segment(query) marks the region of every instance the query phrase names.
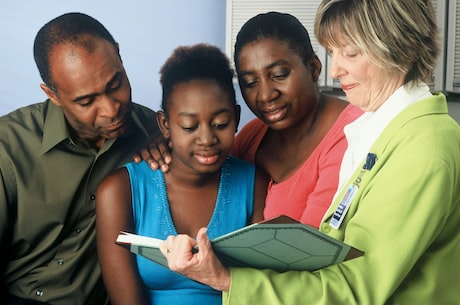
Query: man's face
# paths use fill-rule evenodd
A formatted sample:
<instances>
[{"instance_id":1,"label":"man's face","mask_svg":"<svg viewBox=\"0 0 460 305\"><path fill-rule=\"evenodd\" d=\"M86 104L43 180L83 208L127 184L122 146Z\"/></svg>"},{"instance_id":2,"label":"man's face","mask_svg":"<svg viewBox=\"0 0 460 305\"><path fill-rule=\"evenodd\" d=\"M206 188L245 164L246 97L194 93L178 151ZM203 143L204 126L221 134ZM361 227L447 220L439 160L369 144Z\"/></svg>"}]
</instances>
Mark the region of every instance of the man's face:
<instances>
[{"instance_id":1,"label":"man's face","mask_svg":"<svg viewBox=\"0 0 460 305\"><path fill-rule=\"evenodd\" d=\"M107 139L118 137L127 131L130 125L131 99L131 88L117 49L107 41L102 39L92 38L87 41L87 48L68 43L57 45L50 54L50 70L52 80L58 94L56 94L43 84L42 88L55 105L61 108L76 137L87 141L100 148Z\"/></svg>"}]
</instances>

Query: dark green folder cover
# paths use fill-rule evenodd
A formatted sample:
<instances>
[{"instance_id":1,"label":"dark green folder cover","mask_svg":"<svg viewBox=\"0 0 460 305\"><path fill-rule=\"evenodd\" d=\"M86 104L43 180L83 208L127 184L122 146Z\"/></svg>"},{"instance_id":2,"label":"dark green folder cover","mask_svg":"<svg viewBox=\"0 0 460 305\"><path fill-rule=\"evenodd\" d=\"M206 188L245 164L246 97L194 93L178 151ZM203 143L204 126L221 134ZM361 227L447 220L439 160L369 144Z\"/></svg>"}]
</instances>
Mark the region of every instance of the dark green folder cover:
<instances>
[{"instance_id":1,"label":"dark green folder cover","mask_svg":"<svg viewBox=\"0 0 460 305\"><path fill-rule=\"evenodd\" d=\"M363 255L362 252L321 232L314 228L300 223L286 216L281 216L259 223L250 225L212 240L211 244L216 254L224 265L231 267L251 267L261 269L271 269L279 271L296 270L306 270L313 271ZM128 245L131 252L138 254L167 267L167 261L160 251L157 245L162 241L157 239L151 239L153 242L152 246L148 246L144 243L136 243L133 239L130 243L129 238L124 240L117 240L118 243Z\"/></svg>"}]
</instances>

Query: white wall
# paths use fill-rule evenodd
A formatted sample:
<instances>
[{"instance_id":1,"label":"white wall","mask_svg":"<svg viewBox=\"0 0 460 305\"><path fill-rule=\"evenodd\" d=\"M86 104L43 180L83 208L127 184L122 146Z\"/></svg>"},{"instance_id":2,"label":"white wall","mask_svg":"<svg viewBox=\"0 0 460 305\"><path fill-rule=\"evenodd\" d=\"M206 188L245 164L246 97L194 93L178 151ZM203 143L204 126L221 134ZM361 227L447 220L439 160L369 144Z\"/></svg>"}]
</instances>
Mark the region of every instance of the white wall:
<instances>
[{"instance_id":1,"label":"white wall","mask_svg":"<svg viewBox=\"0 0 460 305\"><path fill-rule=\"evenodd\" d=\"M174 48L180 45L204 42L211 43L225 50L225 32L226 2L222 0L169 0L165 1L145 0L103 0L93 1L89 0L69 1L43 0L39 1L14 0L0 0L0 40L2 45L0 55L0 116L19 107L42 101L47 98L39 87L41 80L33 59L33 40L38 30L48 21L66 12L77 11L91 15L103 23L119 43L122 58L130 80L133 92L133 100L156 110L160 108L161 88L159 81L159 69ZM243 123L253 116L244 106ZM239 96L239 103L244 104Z\"/></svg>"}]
</instances>

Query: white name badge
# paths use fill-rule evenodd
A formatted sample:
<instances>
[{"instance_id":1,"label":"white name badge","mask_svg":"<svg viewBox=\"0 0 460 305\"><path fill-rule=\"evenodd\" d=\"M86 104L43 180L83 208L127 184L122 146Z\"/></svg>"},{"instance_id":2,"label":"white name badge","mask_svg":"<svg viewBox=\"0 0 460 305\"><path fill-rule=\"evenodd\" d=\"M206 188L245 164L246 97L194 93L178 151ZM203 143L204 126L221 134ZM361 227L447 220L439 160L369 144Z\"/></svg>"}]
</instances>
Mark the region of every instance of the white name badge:
<instances>
[{"instance_id":1,"label":"white name badge","mask_svg":"<svg viewBox=\"0 0 460 305\"><path fill-rule=\"evenodd\" d=\"M351 184L348 188L343 197L332 217L330 224L332 228L337 229L340 227L350 206L350 204L354 197L359 187L355 184Z\"/></svg>"}]
</instances>

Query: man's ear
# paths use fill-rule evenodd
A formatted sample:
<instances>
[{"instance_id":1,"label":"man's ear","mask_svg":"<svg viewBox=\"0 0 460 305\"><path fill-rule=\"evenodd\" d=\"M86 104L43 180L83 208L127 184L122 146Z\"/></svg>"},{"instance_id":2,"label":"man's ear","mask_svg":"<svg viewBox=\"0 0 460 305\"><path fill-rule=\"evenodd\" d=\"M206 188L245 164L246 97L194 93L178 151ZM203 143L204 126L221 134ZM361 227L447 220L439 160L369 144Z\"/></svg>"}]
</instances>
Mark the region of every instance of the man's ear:
<instances>
[{"instance_id":1,"label":"man's ear","mask_svg":"<svg viewBox=\"0 0 460 305\"><path fill-rule=\"evenodd\" d=\"M314 82L317 83L322 69L322 64L317 55L313 55L313 56L310 61L310 65L312 73L312 77Z\"/></svg>"},{"instance_id":2,"label":"man's ear","mask_svg":"<svg viewBox=\"0 0 460 305\"><path fill-rule=\"evenodd\" d=\"M49 88L46 84L42 83L41 85L40 83L40 87L51 101L57 106L60 107L61 105L61 104L55 92Z\"/></svg>"},{"instance_id":3,"label":"man's ear","mask_svg":"<svg viewBox=\"0 0 460 305\"><path fill-rule=\"evenodd\" d=\"M160 110L156 112L156 116L158 125L162 133L164 138L170 138L169 123L166 114L164 113L165 112Z\"/></svg>"},{"instance_id":4,"label":"man's ear","mask_svg":"<svg viewBox=\"0 0 460 305\"><path fill-rule=\"evenodd\" d=\"M237 104L236 106L235 104L235 124L236 122L235 129L235 134L238 131L238 127L240 122L241 114L241 106Z\"/></svg>"}]
</instances>

